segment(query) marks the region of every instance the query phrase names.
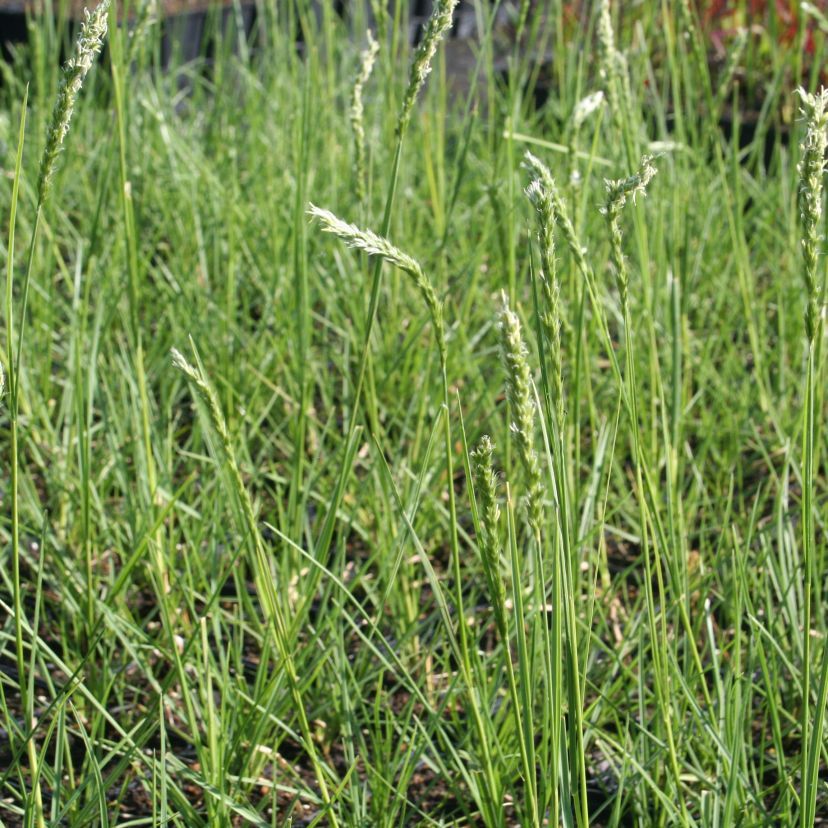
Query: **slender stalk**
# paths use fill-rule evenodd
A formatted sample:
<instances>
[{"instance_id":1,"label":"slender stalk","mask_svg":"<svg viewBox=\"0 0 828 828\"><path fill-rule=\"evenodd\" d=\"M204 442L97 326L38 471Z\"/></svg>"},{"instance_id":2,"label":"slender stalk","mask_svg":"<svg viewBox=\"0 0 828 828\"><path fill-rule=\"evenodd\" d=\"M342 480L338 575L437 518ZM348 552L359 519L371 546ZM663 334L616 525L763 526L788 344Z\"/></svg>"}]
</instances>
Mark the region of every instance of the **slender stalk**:
<instances>
[{"instance_id":1,"label":"slender stalk","mask_svg":"<svg viewBox=\"0 0 828 828\"><path fill-rule=\"evenodd\" d=\"M644 156L637 172L624 179L606 182L607 202L602 210L608 225L612 258L615 268L616 284L621 300L624 334L626 384L637 497L639 502L641 546L645 569L645 594L650 645L653 661L655 693L666 736L670 770L681 809L683 824L688 824L673 728L669 694L669 677L666 662L669 643L664 611L658 612L653 587L654 575L658 582L660 593L664 595L662 571L658 551L651 548L649 533L650 516L646 498L643 451L639 434L639 397L633 356L632 323L629 305L629 275L623 250L620 220L621 212L628 200L644 194L656 171L649 156ZM659 616L662 623L656 624Z\"/></svg>"},{"instance_id":2,"label":"slender stalk","mask_svg":"<svg viewBox=\"0 0 828 828\"><path fill-rule=\"evenodd\" d=\"M207 420L220 442L220 456L216 459L228 472L230 488L240 507L243 519L242 530L250 542L257 587L274 634L274 639L294 704L304 748L310 760L320 793L327 810L327 817L332 826L338 826L339 822L333 809L326 778L318 755L308 719L299 679L291 652L287 625L272 578L270 565L250 495L243 481L225 419L215 392L207 380L197 356L198 367L190 364L181 353L173 349L172 358L174 366L183 373L203 406Z\"/></svg>"},{"instance_id":3,"label":"slender stalk","mask_svg":"<svg viewBox=\"0 0 828 828\"><path fill-rule=\"evenodd\" d=\"M440 42L450 27L458 0L437 0L420 44L412 61L409 81L400 110L395 130L396 142L387 191L380 235L384 238L389 234L401 163L404 142L415 103L430 71L433 57ZM371 336L379 304L383 260L379 256L375 261L371 275L370 299L363 337L363 343L351 405L351 410L345 444L351 445L360 417L360 406L371 350ZM340 499L345 494L343 489L337 494Z\"/></svg>"},{"instance_id":4,"label":"slender stalk","mask_svg":"<svg viewBox=\"0 0 828 828\"><path fill-rule=\"evenodd\" d=\"M50 192L58 158L69 130L76 100L86 76L96 59L106 35L109 0L105 0L92 13L86 12L73 53L63 68L61 83L50 122L40 165L37 188L37 200L23 279L19 329L15 349L14 340L13 291L14 273L14 235L22 162L22 154L28 91L24 97L21 119L10 215L5 305L6 317L6 358L9 377L10 421L10 479L13 600L15 619L15 645L21 697L26 718L25 730L33 726L34 699L27 686L23 633L24 624L20 572L20 523L19 500L20 472L20 428L19 423L20 379L29 293L35 253L43 211ZM34 817L38 828L45 826L42 797L39 783L33 785ZM37 781L39 762L34 738L28 737L27 748L32 779ZM91 611L91 579L87 575L87 614ZM31 645L33 653L37 645L34 636Z\"/></svg>"},{"instance_id":5,"label":"slender stalk","mask_svg":"<svg viewBox=\"0 0 828 828\"><path fill-rule=\"evenodd\" d=\"M24 735L33 725L33 699L29 693L24 640L24 625L20 560L20 527L19 494L20 461L19 452L19 385L20 351L22 343L22 328L16 351L14 345L14 313L13 296L15 233L28 95L27 88L22 105L15 170L12 188L8 237L5 303L6 331L6 364L8 368L10 452L10 489L12 573L16 667L18 672L18 686L25 718L23 725ZM39 828L45 826L41 789L37 783L39 762L34 740L30 734L26 746L30 769L36 823ZM32 253L39 223L40 208L38 208L31 240L24 286L24 296L27 292L32 259ZM21 313L25 317L25 307ZM35 641L30 646L35 649Z\"/></svg>"},{"instance_id":6,"label":"slender stalk","mask_svg":"<svg viewBox=\"0 0 828 828\"><path fill-rule=\"evenodd\" d=\"M501 548L499 536L499 508L497 502L497 481L493 468L493 455L494 447L489 437L484 435L477 450L471 454L476 494L480 499L480 519L482 530L480 541L481 558L494 614L495 623L502 642L508 689L514 717L525 787L525 794L533 826L539 826L538 799L536 788L536 771L533 733L527 733L524 729L524 716L521 711L523 704L517 682L510 649L511 638L506 603L506 592L500 570ZM555 796L552 815L554 824L558 824L557 815L557 796Z\"/></svg>"},{"instance_id":7,"label":"slender stalk","mask_svg":"<svg viewBox=\"0 0 828 828\"><path fill-rule=\"evenodd\" d=\"M484 804L491 818L499 822L499 788L489 747L489 735L485 727L476 693L466 625L462 588L463 584L454 483L452 436L450 418L450 393L447 364L448 349L443 316L443 307L430 281L417 261L391 244L388 240L369 230L364 230L337 217L329 211L310 205L309 214L321 221L324 231L336 235L350 247L364 252L397 267L409 276L420 293L430 314L438 346L443 397L443 431L448 495L452 568L455 585L455 608L458 624L458 646L462 672L483 755L484 772L487 780L484 792Z\"/></svg>"},{"instance_id":8,"label":"slender stalk","mask_svg":"<svg viewBox=\"0 0 828 828\"><path fill-rule=\"evenodd\" d=\"M827 648L823 653L823 673L819 693L821 704L816 710L813 724L810 711L811 683L811 639L812 603L822 606L820 592L815 593L817 562L814 517L815 485L815 441L817 353L823 326L821 317L824 299L824 276L818 268L821 238L825 160L825 154L828 147L828 89L813 95L800 88L798 92L807 125L806 134L801 146L799 204L803 230L803 273L806 290L805 324L808 346L804 406L802 480L802 541L804 576L802 695L801 724L802 739L801 754L802 768L800 818L801 828L813 825L816 805L819 759L821 751L825 700Z\"/></svg>"}]
</instances>

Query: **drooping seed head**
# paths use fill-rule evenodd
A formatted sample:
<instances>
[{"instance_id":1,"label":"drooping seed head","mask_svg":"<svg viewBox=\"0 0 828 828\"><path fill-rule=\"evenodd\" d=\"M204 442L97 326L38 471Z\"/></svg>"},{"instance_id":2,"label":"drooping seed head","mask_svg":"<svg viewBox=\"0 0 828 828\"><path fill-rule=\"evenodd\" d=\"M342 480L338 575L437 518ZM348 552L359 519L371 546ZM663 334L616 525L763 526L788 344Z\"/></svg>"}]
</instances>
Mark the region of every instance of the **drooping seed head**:
<instances>
[{"instance_id":1,"label":"drooping seed head","mask_svg":"<svg viewBox=\"0 0 828 828\"><path fill-rule=\"evenodd\" d=\"M331 233L343 240L348 247L361 250L369 255L378 256L401 270L410 276L426 304L431 316L440 349L441 357L445 360L446 350L445 331L443 322L442 305L430 281L426 276L420 264L412 257L397 248L386 239L371 231L362 229L339 218L330 211L310 204L307 213L321 222L323 231Z\"/></svg>"},{"instance_id":2,"label":"drooping seed head","mask_svg":"<svg viewBox=\"0 0 828 828\"><path fill-rule=\"evenodd\" d=\"M607 204L602 210L603 214L608 214L620 212L629 197L635 203L636 195L646 195L646 187L658 171L653 164L653 156L645 155L641 160L638 170L627 178L614 180L605 179L605 186L607 194Z\"/></svg>"}]
</instances>

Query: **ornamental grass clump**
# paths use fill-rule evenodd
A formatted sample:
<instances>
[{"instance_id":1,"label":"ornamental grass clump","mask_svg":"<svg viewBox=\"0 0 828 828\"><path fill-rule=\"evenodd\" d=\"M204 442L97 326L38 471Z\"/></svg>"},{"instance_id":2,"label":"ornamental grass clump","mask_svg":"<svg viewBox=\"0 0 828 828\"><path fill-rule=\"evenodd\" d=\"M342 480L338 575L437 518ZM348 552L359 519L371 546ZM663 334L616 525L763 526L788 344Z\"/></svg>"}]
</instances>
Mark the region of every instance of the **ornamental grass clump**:
<instances>
[{"instance_id":1,"label":"ornamental grass clump","mask_svg":"<svg viewBox=\"0 0 828 828\"><path fill-rule=\"evenodd\" d=\"M6 353L9 394L9 486L13 601L16 661L20 679L19 690L27 721L34 721L34 702L31 690L24 678L27 673L24 638L24 608L21 583L20 452L20 427L19 412L21 365L24 343L29 292L42 213L50 188L58 155L68 134L76 100L85 79L102 47L107 31L107 14L111 0L104 0L92 13L87 11L71 57L64 66L59 92L53 110L40 163L37 186L37 199L22 282L19 321L19 329L15 331L14 295L15 227L21 176L26 112L29 96L24 97L9 215L5 301ZM34 739L28 738L25 746L31 771L33 810L30 815L37 828L45 826L40 774L40 762ZM90 615L93 602L91 579L87 576L87 611ZM30 652L35 653L37 646L33 641ZM92 570L87 560L87 574Z\"/></svg>"},{"instance_id":2,"label":"ornamental grass clump","mask_svg":"<svg viewBox=\"0 0 828 828\"><path fill-rule=\"evenodd\" d=\"M498 788L492 762L492 756L487 746L488 737L478 697L474 689L473 666L467 629L462 620L464 616L463 581L459 542L455 491L452 482L454 478L454 454L450 416L450 394L447 367L448 351L443 316L443 307L432 284L417 261L393 245L386 239L370 230L364 230L340 219L331 212L311 204L307 213L321 222L323 230L340 238L349 247L366 253L395 266L411 277L429 311L437 340L440 362L443 398L441 412L448 500L452 569L455 581L455 609L460 622L457 631L457 653L468 692L467 698L474 723L484 751L483 761L486 787L481 807L493 815L498 809L496 792Z\"/></svg>"},{"instance_id":3,"label":"ornamental grass clump","mask_svg":"<svg viewBox=\"0 0 828 828\"><path fill-rule=\"evenodd\" d=\"M230 495L236 499L241 511L239 528L250 544L257 591L261 598L263 608L274 635L274 641L287 682L298 720L302 744L310 761L322 799L326 806L330 806L331 800L325 774L316 748L307 713L300 680L295 665L287 622L273 582L272 571L250 495L241 475L229 431L217 395L208 381L200 362L196 365L192 364L174 347L171 352L172 365L183 374L201 404L209 430L219 438L220 448L213 460L228 473ZM339 824L332 809L327 816L334 827Z\"/></svg>"},{"instance_id":4,"label":"ornamental grass clump","mask_svg":"<svg viewBox=\"0 0 828 828\"><path fill-rule=\"evenodd\" d=\"M480 527L479 545L484 573L488 587L497 632L505 645L503 654L509 694L514 717L524 785L524 792L533 828L539 828L540 822L538 811L536 784L536 758L533 745L534 733L532 709L528 699L532 696L524 631L521 586L518 579L517 557L512 553L510 536L510 554L514 581L512 585L514 610L517 620L515 633L521 680L519 685L512 658L510 646L512 638L509 625L510 611L507 605L507 591L501 571L500 510L498 502L498 482L493 463L494 445L488 435L483 435L477 449L470 453L475 499L477 503Z\"/></svg>"}]
</instances>

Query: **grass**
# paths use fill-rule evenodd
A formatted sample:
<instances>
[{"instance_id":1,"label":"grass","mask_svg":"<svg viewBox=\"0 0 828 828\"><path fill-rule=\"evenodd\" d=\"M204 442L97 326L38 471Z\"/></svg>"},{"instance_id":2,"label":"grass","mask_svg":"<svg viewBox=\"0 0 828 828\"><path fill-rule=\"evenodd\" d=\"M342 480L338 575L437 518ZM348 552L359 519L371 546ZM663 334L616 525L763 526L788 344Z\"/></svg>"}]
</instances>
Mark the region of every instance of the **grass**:
<instances>
[{"instance_id":1,"label":"grass","mask_svg":"<svg viewBox=\"0 0 828 828\"><path fill-rule=\"evenodd\" d=\"M110 12L106 51L75 91L68 134L55 146L60 53L71 47L74 31L43 16L3 70L0 91L0 202L7 232L0 446L4 471L0 523L0 819L6 825L325 825L806 826L828 822L826 532L823 192L824 118L794 88L819 89L826 35L814 25L808 61L793 47L762 57L771 33L735 33L729 58L714 72L692 4L584 4L577 21L556 1L545 16L526 5L513 21L523 40L506 42L489 4L475 6L481 34L468 84L456 84L445 0L417 49L407 43L405 3L372 27L361 3L345 21L326 4L260 5L251 42L213 15L211 57L162 67L161 27L142 6L130 31Z\"/></svg>"}]
</instances>

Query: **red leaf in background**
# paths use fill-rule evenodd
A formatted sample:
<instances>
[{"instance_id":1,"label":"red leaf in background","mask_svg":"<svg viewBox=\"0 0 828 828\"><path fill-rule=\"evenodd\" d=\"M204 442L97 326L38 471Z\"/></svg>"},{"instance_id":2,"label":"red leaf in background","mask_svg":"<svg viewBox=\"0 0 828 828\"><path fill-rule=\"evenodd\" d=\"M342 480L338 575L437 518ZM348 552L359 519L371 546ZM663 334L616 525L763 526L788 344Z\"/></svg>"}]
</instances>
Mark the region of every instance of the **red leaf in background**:
<instances>
[{"instance_id":1,"label":"red leaf in background","mask_svg":"<svg viewBox=\"0 0 828 828\"><path fill-rule=\"evenodd\" d=\"M798 0L774 0L773 5L767 0L749 0L745 3L737 0L696 0L696 6L701 20L714 48L722 52L726 47L727 36L732 35L737 26L745 25L761 27L767 32L770 27L771 13L775 15L776 20L778 43L787 46L795 43L800 25ZM806 53L813 54L815 49L813 33L815 24L812 19L806 17L806 30L803 48ZM828 0L814 0L814 4L824 13L828 13ZM738 14L744 9L745 16Z\"/></svg>"},{"instance_id":2,"label":"red leaf in background","mask_svg":"<svg viewBox=\"0 0 828 828\"><path fill-rule=\"evenodd\" d=\"M710 2L704 2L704 0L697 0L697 9L706 29L712 22L717 21L731 11L727 0L710 0Z\"/></svg>"}]
</instances>

